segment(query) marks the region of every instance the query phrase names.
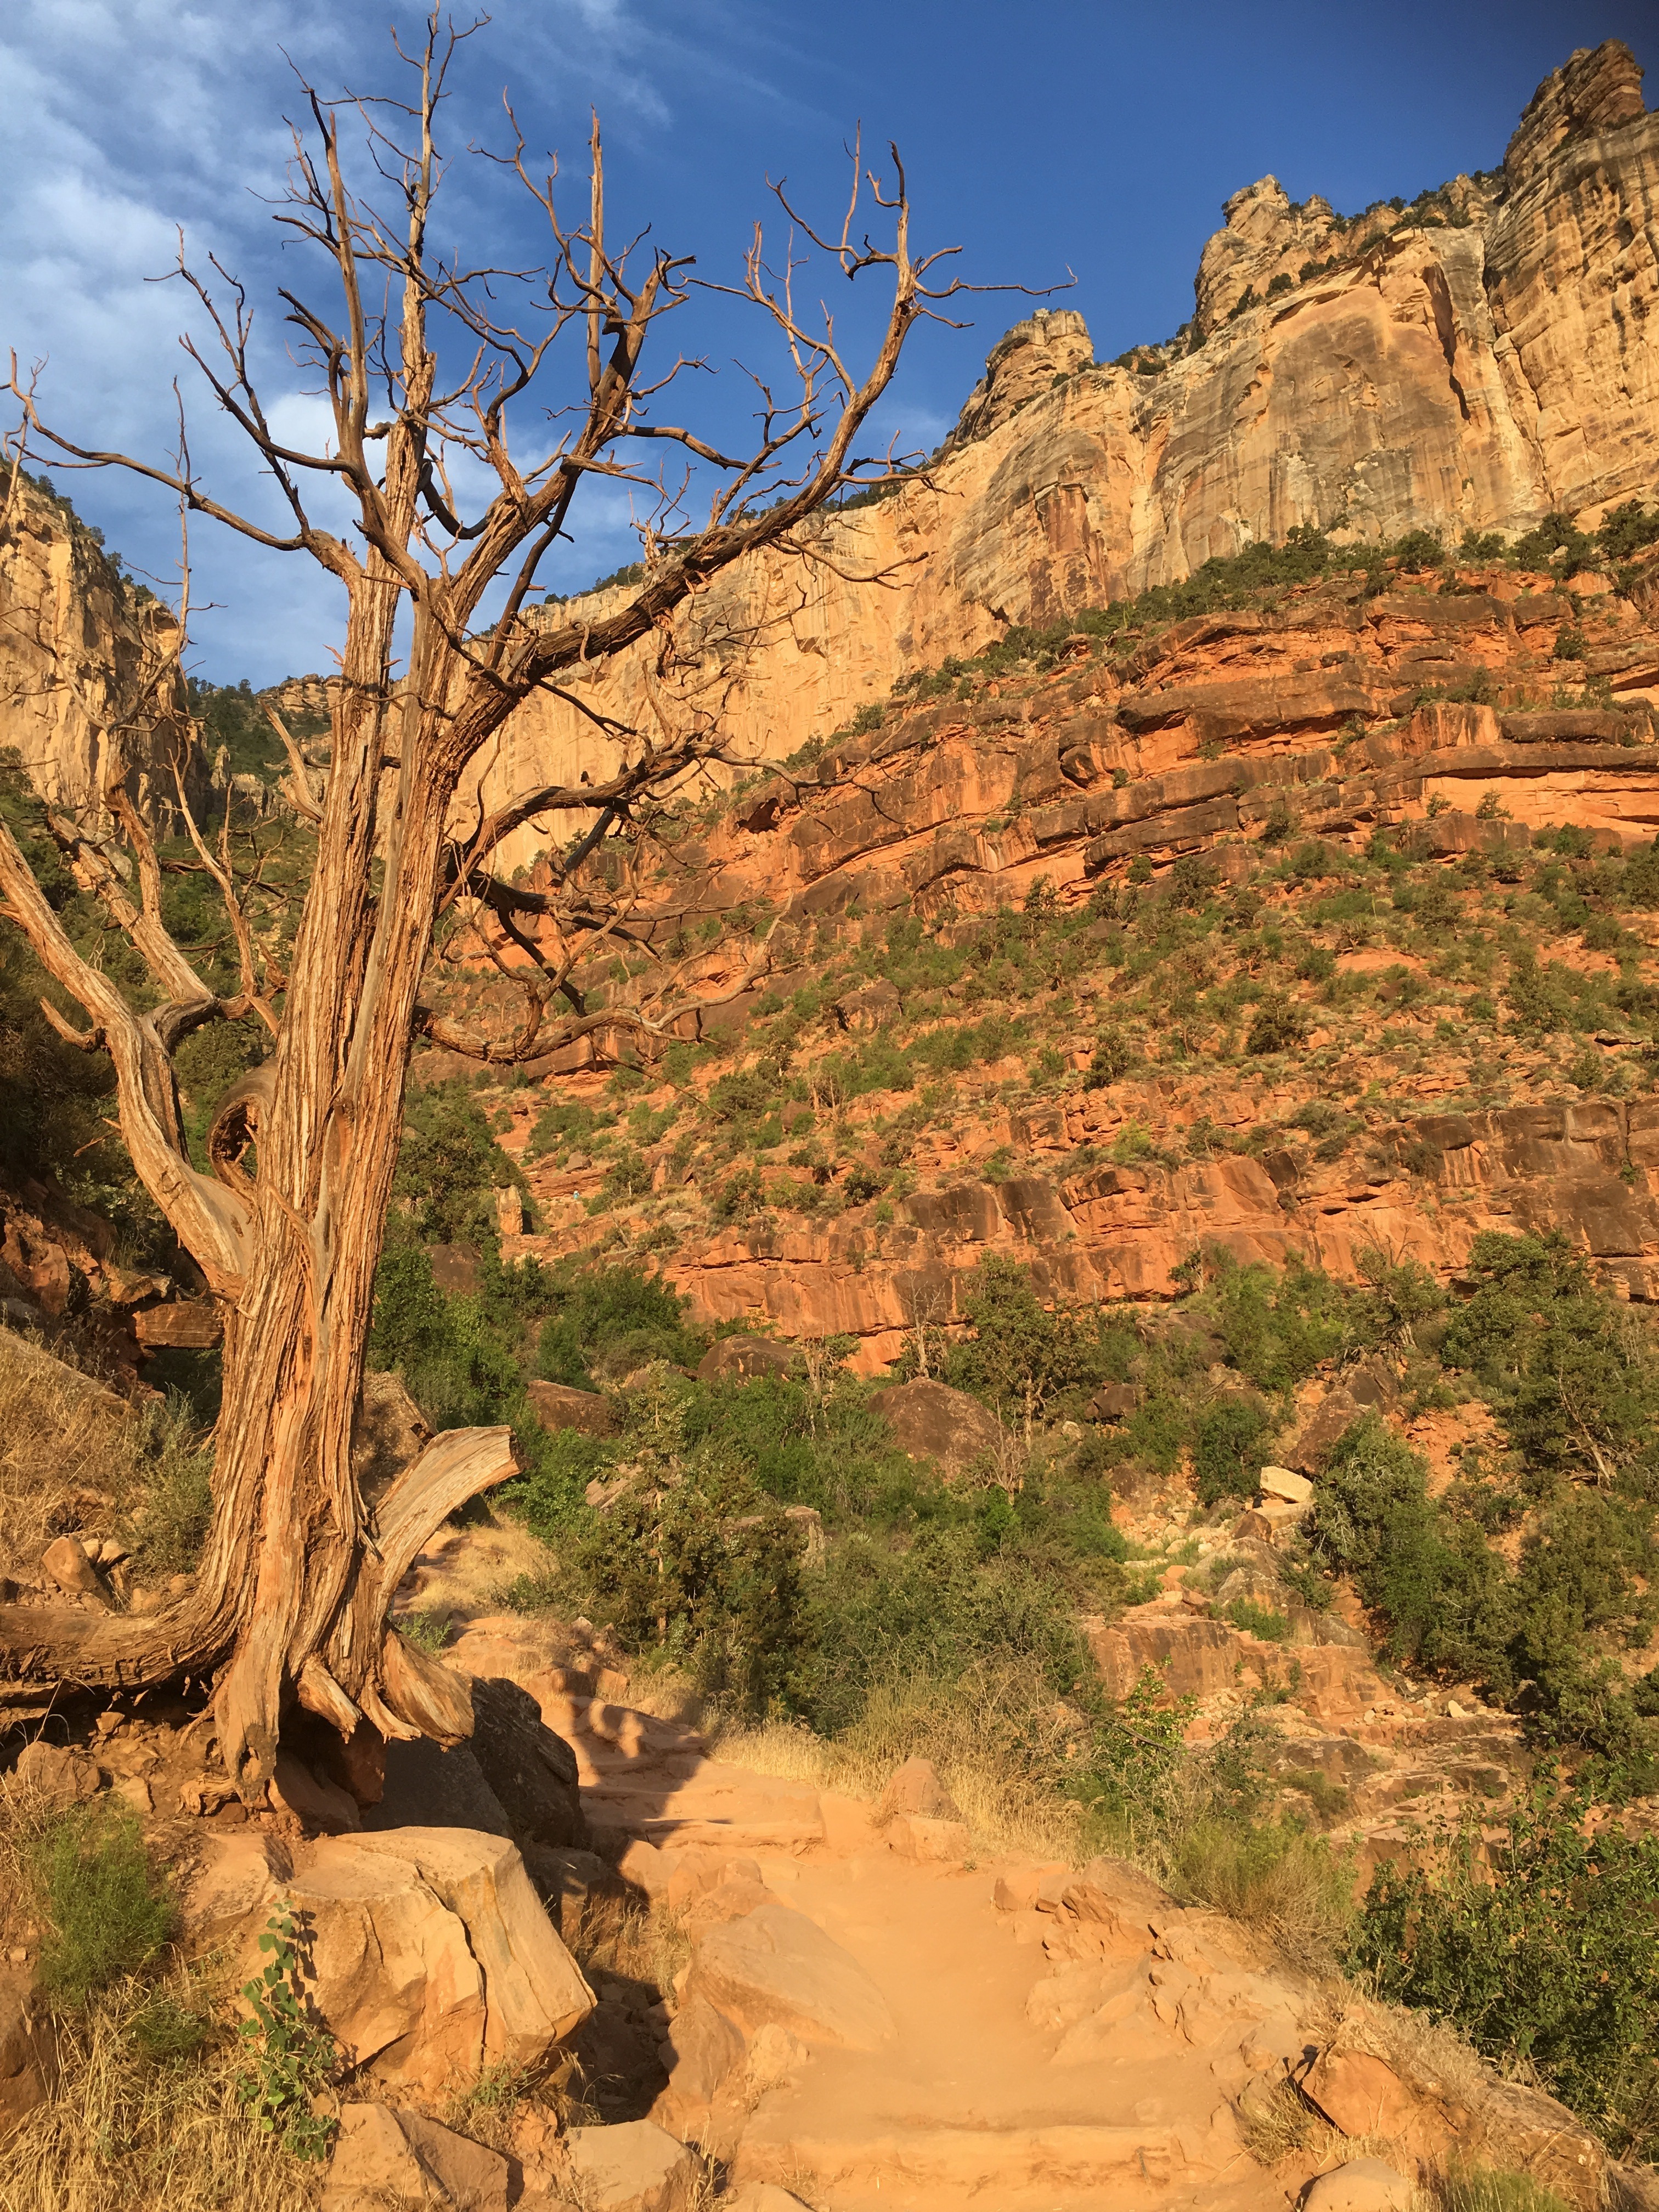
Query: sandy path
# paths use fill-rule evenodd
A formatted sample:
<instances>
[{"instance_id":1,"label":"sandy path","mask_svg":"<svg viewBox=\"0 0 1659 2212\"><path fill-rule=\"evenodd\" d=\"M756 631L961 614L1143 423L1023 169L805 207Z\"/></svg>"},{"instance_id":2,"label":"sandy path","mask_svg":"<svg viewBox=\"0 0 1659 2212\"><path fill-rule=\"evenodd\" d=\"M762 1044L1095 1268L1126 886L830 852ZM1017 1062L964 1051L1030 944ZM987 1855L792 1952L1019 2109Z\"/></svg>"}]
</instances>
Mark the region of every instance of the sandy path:
<instances>
[{"instance_id":1,"label":"sandy path","mask_svg":"<svg viewBox=\"0 0 1659 2212\"><path fill-rule=\"evenodd\" d=\"M1009 2207L1009 2212L1076 2212L1106 2205L1213 2208L1213 2212L1279 2212L1285 2196L1240 2148L1226 2100L1243 2078L1237 2050L1249 2022L1230 2015L1218 2038L1195 2045L1152 2012L1146 1955L1098 1963L1107 2010L1120 2012L1096 2055L1056 2063L1061 2028L1028 2017L1028 1999L1056 1972L1039 1942L1017 1941L1014 1923L993 1903L996 1869L920 1866L894 1855L861 1805L825 1798L826 1846L800 1857L757 1854L768 1887L822 1927L861 1965L885 1996L898 2029L894 2042L871 2054L818 2046L794 2083L767 2091L754 2109L735 2163L738 2175L795 2184L832 2212L942 2212L945 2206Z\"/></svg>"}]
</instances>

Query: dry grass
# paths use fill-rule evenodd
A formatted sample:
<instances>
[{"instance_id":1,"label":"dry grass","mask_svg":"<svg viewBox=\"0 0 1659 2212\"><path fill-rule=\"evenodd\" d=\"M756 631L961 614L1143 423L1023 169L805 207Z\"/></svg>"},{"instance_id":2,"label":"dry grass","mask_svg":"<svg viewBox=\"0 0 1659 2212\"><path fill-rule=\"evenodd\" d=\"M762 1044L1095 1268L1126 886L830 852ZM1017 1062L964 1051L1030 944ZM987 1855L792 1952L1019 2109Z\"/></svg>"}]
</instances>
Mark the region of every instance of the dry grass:
<instances>
[{"instance_id":1,"label":"dry grass","mask_svg":"<svg viewBox=\"0 0 1659 2212\"><path fill-rule=\"evenodd\" d=\"M487 2069L475 2083L455 2091L438 2114L442 2124L503 2155L516 2156L518 2125L527 2110L539 2106L558 2128L583 2124L593 2116L568 2092L575 2065L567 2055L550 2074L537 2077L507 2063Z\"/></svg>"},{"instance_id":2,"label":"dry grass","mask_svg":"<svg viewBox=\"0 0 1659 2212\"><path fill-rule=\"evenodd\" d=\"M681 1920L663 1904L648 1909L632 1899L601 1893L566 1909L562 1930L564 1943L585 1974L603 1973L653 1986L662 1995L670 1991L690 1958L690 1943Z\"/></svg>"},{"instance_id":3,"label":"dry grass","mask_svg":"<svg viewBox=\"0 0 1659 2212\"><path fill-rule=\"evenodd\" d=\"M1151 1866L1180 1898L1212 1906L1259 1934L1287 1964L1310 1973L1329 1972L1340 1958L1352 1917L1353 1878L1350 1861L1327 1848L1322 1839L1282 1824L1245 1827L1237 1822L1200 1817L1182 1826L1175 1826Z\"/></svg>"},{"instance_id":4,"label":"dry grass","mask_svg":"<svg viewBox=\"0 0 1659 2212\"><path fill-rule=\"evenodd\" d=\"M52 1817L52 1809L42 1796L12 1774L0 1783L0 1950L34 1942L40 1932L31 1859Z\"/></svg>"},{"instance_id":5,"label":"dry grass","mask_svg":"<svg viewBox=\"0 0 1659 2212\"><path fill-rule=\"evenodd\" d=\"M737 1765L869 1800L878 1797L896 1768L914 1755L931 1759L978 1845L987 1850L1070 1859L1075 1852L1081 1809L1061 1796L1053 1783L1073 1740L1073 1722L1025 1669L988 1669L947 1686L924 1679L876 1688L854 1728L831 1743L792 1723L732 1724L716 1731L716 1755Z\"/></svg>"},{"instance_id":6,"label":"dry grass","mask_svg":"<svg viewBox=\"0 0 1659 2212\"><path fill-rule=\"evenodd\" d=\"M109 2212L112 2206L164 2206L170 2212L300 2212L320 2201L321 2169L299 2164L259 2133L236 2096L241 2055L233 2034L210 2029L203 2047L187 2057L161 2063L144 2057L134 2035L135 2022L153 2013L158 1996L198 2018L212 2019L222 2010L227 1992L200 1971L180 1966L158 1984L127 1982L106 1993L59 2026L63 2075L56 2094L0 2144L0 2205L5 2212Z\"/></svg>"},{"instance_id":7,"label":"dry grass","mask_svg":"<svg viewBox=\"0 0 1659 2212\"><path fill-rule=\"evenodd\" d=\"M1395 2140L1381 2135L1350 2136L1329 2124L1289 2080L1281 2080L1263 2095L1248 2099L1241 2109L1241 2129L1245 2148L1259 2164L1270 2168L1292 2157L1302 2166L1321 2173L1358 2157L1376 2157L1405 2172L1410 2166Z\"/></svg>"},{"instance_id":8,"label":"dry grass","mask_svg":"<svg viewBox=\"0 0 1659 2212\"><path fill-rule=\"evenodd\" d=\"M65 1529L95 1528L106 1534L118 1528L130 1546L134 1569L153 1579L191 1569L204 1531L210 1499L209 1457L182 1401L133 1407L98 1381L14 1332L0 1330L0 1561L32 1574L47 1540Z\"/></svg>"},{"instance_id":9,"label":"dry grass","mask_svg":"<svg viewBox=\"0 0 1659 2212\"><path fill-rule=\"evenodd\" d=\"M11 1331L0 1330L0 1557L31 1571L52 1534L77 1516L70 1503L78 1491L94 1491L119 1498L132 1487L135 1466L133 1415L120 1397Z\"/></svg>"},{"instance_id":10,"label":"dry grass","mask_svg":"<svg viewBox=\"0 0 1659 2212\"><path fill-rule=\"evenodd\" d=\"M1492 2070L1454 2026L1429 2014L1363 1997L1351 1986L1328 1984L1322 2009L1310 2019L1310 2031L1327 2049L1360 2051L1384 2060L1398 2075L1425 2091L1471 2111L1477 2108L1493 2077Z\"/></svg>"}]
</instances>

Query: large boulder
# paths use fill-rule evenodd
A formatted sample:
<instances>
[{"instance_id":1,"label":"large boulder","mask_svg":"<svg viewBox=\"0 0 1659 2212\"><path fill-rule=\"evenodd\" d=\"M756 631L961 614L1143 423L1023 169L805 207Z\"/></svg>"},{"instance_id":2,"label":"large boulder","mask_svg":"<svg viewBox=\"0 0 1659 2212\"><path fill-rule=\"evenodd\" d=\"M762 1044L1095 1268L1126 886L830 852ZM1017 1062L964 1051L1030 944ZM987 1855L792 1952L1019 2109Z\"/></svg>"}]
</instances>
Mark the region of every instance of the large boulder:
<instances>
[{"instance_id":1,"label":"large boulder","mask_svg":"<svg viewBox=\"0 0 1659 2212\"><path fill-rule=\"evenodd\" d=\"M364 2103L344 2106L321 2201L321 2212L384 2212L388 2204L456 2209L454 2212L505 2212L516 2197L508 2160L499 2154L412 2111Z\"/></svg>"},{"instance_id":2,"label":"large boulder","mask_svg":"<svg viewBox=\"0 0 1659 2212\"><path fill-rule=\"evenodd\" d=\"M507 1840L478 1832L423 1826L326 1838L284 1888L305 1936L301 1974L307 1993L349 2062L419 2093L447 2094L494 2065L532 2068L574 2033L593 2008L594 1997L535 1894L517 1848Z\"/></svg>"},{"instance_id":3,"label":"large boulder","mask_svg":"<svg viewBox=\"0 0 1659 2212\"><path fill-rule=\"evenodd\" d=\"M764 1376L787 1376L793 1366L794 1355L790 1345L752 1334L738 1333L718 1340L703 1358L696 1369L697 1380L706 1382L732 1380L744 1381Z\"/></svg>"},{"instance_id":4,"label":"large boulder","mask_svg":"<svg viewBox=\"0 0 1659 2212\"><path fill-rule=\"evenodd\" d=\"M474 1678L472 1684L474 1726L471 1746L487 1784L505 1811L520 1847L582 1848L589 1838L580 1802L577 1759L568 1743L545 1724L535 1697L507 1678Z\"/></svg>"},{"instance_id":5,"label":"large boulder","mask_svg":"<svg viewBox=\"0 0 1659 2212\"><path fill-rule=\"evenodd\" d=\"M548 1431L572 1430L602 1438L617 1433L617 1418L610 1403L600 1394L540 1379L532 1379L526 1385L526 1393L538 1421Z\"/></svg>"},{"instance_id":6,"label":"large boulder","mask_svg":"<svg viewBox=\"0 0 1659 2212\"><path fill-rule=\"evenodd\" d=\"M825 2043L858 2051L877 2050L896 2033L886 2001L863 1967L809 1917L787 1906L770 1902L740 1917L711 1928L697 1946L686 1986L687 1999L698 1996L751 2037L765 2025L777 2025L812 2043Z\"/></svg>"},{"instance_id":7,"label":"large boulder","mask_svg":"<svg viewBox=\"0 0 1659 2212\"><path fill-rule=\"evenodd\" d=\"M947 1475L959 1475L976 1458L996 1453L1002 1442L1002 1428L993 1413L968 1394L927 1378L920 1377L881 1392L872 1402L900 1449L914 1458L933 1460Z\"/></svg>"},{"instance_id":8,"label":"large boulder","mask_svg":"<svg viewBox=\"0 0 1659 2212\"><path fill-rule=\"evenodd\" d=\"M579 1792L577 1761L568 1742L544 1724L536 1699L510 1679L475 1677L471 1682L474 1727L471 1738L445 1751L427 1739L387 1744L380 1802L365 1812L362 1826L381 1832L413 1826L479 1830L511 1839L526 1853L585 1847L590 1838Z\"/></svg>"},{"instance_id":9,"label":"large boulder","mask_svg":"<svg viewBox=\"0 0 1659 2212\"><path fill-rule=\"evenodd\" d=\"M354 1421L351 1443L352 1468L361 1492L372 1506L429 1443L433 1432L399 1374L388 1370L369 1370L364 1374L362 1395Z\"/></svg>"}]
</instances>

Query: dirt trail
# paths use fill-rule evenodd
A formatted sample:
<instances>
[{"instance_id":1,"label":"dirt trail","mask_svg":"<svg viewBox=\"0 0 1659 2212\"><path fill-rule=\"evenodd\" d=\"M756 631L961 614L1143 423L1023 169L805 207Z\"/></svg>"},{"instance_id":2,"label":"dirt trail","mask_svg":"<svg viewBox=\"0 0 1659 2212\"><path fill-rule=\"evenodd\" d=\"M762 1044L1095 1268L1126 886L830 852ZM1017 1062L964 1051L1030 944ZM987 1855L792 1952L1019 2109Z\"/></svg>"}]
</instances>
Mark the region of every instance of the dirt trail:
<instances>
[{"instance_id":1,"label":"dirt trail","mask_svg":"<svg viewBox=\"0 0 1659 2212\"><path fill-rule=\"evenodd\" d=\"M1250 1930L1212 1911L1179 1905L1137 1867L1105 1857L1084 1866L975 1856L970 1833L928 1762L912 1759L888 1779L880 1809L803 1779L795 1746L778 1754L793 1776L762 1772L775 1748L767 1740L734 1740L723 1759L696 1728L595 1695L600 1668L575 1663L572 1628L500 1614L471 1621L448 1655L468 1672L517 1679L572 1751L594 1851L568 1852L568 1881L614 1891L613 1867L689 1938L690 1958L646 1984L605 1974L583 2063L617 2090L618 2119L645 2117L714 2156L724 2195L775 2184L817 2212L1089 2212L1120 2205L1133 2212L1284 2212L1305 2181L1356 2160L1387 2156L1396 2195L1456 2149L1490 2165L1526 2171L1584 2212L1601 2202L1605 2154L1562 2105L1398 2031L1376 2008L1334 1996L1269 1954ZM1305 2126L1272 2172L1245 2149L1243 2113L1283 2120L1287 2081Z\"/></svg>"},{"instance_id":2,"label":"dirt trail","mask_svg":"<svg viewBox=\"0 0 1659 2212\"><path fill-rule=\"evenodd\" d=\"M1230 2002L1187 2008L1196 2043L1178 2017L1158 2018L1150 1971L1186 1991L1201 1982L1176 1960L1157 1960L1151 1932L1097 1928L1091 1958L1051 1960L1034 1923L1047 1916L998 1910L996 1866L919 1864L896 1855L865 1805L823 1797L824 1844L799 1856L752 1851L766 1886L842 1947L884 1996L897 2032L874 2051L815 2045L793 2081L765 2091L754 2108L732 2162L738 2177L793 2185L832 2212L931 2212L975 2203L1018 2212L1081 2212L1108 2204L1255 2212L1283 2206L1285 2195L1243 2151L1229 2100L1252 2071L1238 2053L1273 2002L1274 1986L1214 1958L1210 1977L1238 1984ZM1050 1918L1049 1948L1064 1951L1073 1942L1061 1921ZM1194 1915L1170 1915L1177 1951Z\"/></svg>"},{"instance_id":3,"label":"dirt trail","mask_svg":"<svg viewBox=\"0 0 1659 2212\"><path fill-rule=\"evenodd\" d=\"M477 1672L515 1674L574 1751L596 1845L672 1910L687 1912L694 1951L677 1988L682 2045L664 2045L669 2085L659 2115L676 2134L708 2139L728 2157L732 2180L780 2183L827 2212L938 2212L969 2204L1006 2212L1092 2212L1103 2205L1279 2212L1286 2193L1243 2149L1233 2104L1255 2075L1276 2079L1304 2046L1298 2017L1310 1993L1266 1963L1236 1923L1176 1905L1133 1867L1107 1860L1085 1869L973 1857L959 1821L904 1817L884 1825L871 1805L714 1757L696 1730L578 1692L569 1670L548 1667L539 1633L520 1618L475 1620L453 1650L456 1662ZM781 1955L755 1961L756 1930L785 1906ZM892 2021L863 2048L841 2030L853 2014ZM787 2063L755 2064L768 2034L787 2046ZM828 1967L793 1912L831 1940Z\"/></svg>"}]
</instances>

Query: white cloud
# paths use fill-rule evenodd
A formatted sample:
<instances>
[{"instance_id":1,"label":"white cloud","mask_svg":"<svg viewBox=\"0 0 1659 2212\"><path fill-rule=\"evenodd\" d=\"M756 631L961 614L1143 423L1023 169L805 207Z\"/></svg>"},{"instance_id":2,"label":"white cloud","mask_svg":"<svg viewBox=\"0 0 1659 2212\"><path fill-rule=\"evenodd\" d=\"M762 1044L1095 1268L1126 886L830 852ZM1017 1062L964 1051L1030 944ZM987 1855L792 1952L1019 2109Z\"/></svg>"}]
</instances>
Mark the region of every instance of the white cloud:
<instances>
[{"instance_id":1,"label":"white cloud","mask_svg":"<svg viewBox=\"0 0 1659 2212\"><path fill-rule=\"evenodd\" d=\"M189 263L227 295L210 261L245 277L255 317L250 360L281 436L320 451L332 430L325 401L309 392L275 288L311 289L319 263L271 225L291 146L283 114L303 114L297 68L324 93L392 81L380 0L46 0L0 15L0 348L15 347L24 366L42 357L41 412L71 439L167 466L177 438L173 379L187 406L192 467L216 497L270 527L284 528L288 512L246 440L177 345L181 329L211 344L201 310L172 271L182 227ZM511 80L531 147L562 145L573 203L581 198L589 100L597 103L631 159L617 164L617 202L684 175L676 131L690 107L702 131L728 101L755 102L798 117L806 112L773 82L813 82L769 25L757 28L745 0L686 0L672 13L626 0L497 0L495 26L462 46L441 137L452 157L448 233L488 236L491 259L541 260L546 244L491 171L459 158L471 143L501 146L501 85ZM324 666L339 631L338 588L303 556L277 556L199 521L191 535L198 599L217 603L196 624L204 672L224 681ZM176 561L177 514L167 490L114 470L59 478L82 510L140 570L164 576ZM627 493L592 485L580 501L577 543L556 548L544 580L568 590L638 555ZM475 506L495 488L483 465L462 454L454 464L456 493ZM312 481L307 494L319 520L344 530L349 517L338 488ZM545 418L522 407L510 427L516 456L547 435Z\"/></svg>"}]
</instances>

